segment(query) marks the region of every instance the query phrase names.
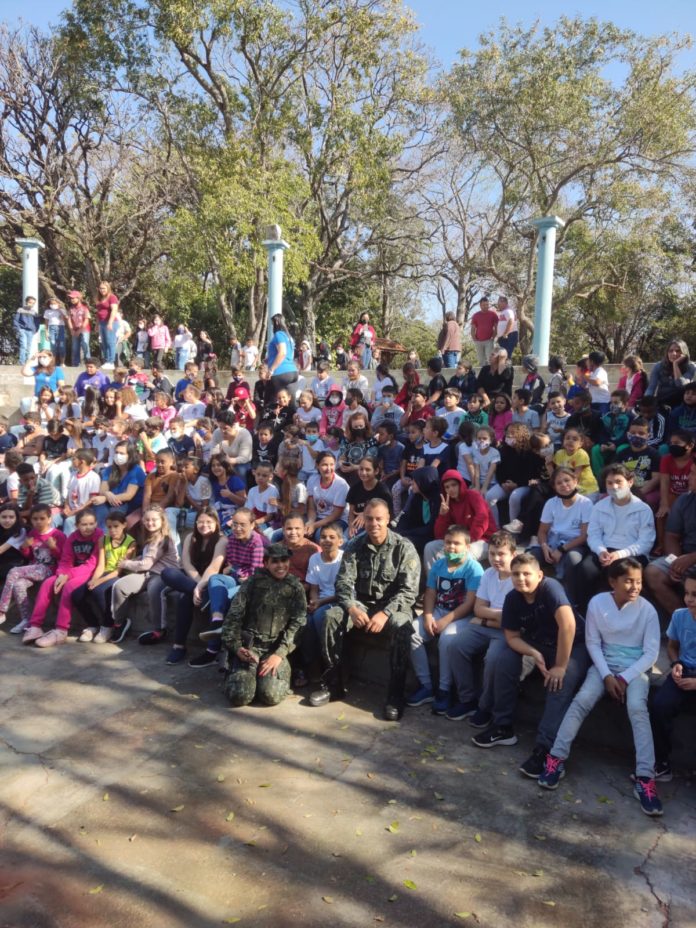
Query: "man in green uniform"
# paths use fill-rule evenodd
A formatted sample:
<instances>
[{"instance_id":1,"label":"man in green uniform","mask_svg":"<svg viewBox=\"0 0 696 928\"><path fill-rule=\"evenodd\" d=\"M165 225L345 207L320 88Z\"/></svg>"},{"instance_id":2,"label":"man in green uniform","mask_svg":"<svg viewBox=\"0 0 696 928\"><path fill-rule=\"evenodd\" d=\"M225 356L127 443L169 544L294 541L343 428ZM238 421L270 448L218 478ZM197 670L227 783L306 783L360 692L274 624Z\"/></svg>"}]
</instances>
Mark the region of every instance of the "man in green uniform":
<instances>
[{"instance_id":1,"label":"man in green uniform","mask_svg":"<svg viewBox=\"0 0 696 928\"><path fill-rule=\"evenodd\" d=\"M346 694L342 681L341 665L345 635L354 627L375 635L387 628L391 635L389 688L384 712L386 720L397 721L403 713L405 680L409 664L413 609L418 594L420 574L420 560L412 543L389 529L390 510L383 500L372 499L364 509L365 533L349 542L346 547L335 585L336 605L327 611L323 628L322 657L327 669L322 679L322 687L310 696L310 705L321 706Z\"/></svg>"},{"instance_id":2,"label":"man in green uniform","mask_svg":"<svg viewBox=\"0 0 696 928\"><path fill-rule=\"evenodd\" d=\"M225 682L224 690L233 706L249 705L256 697L265 705L277 705L288 695L291 671L287 656L295 648L302 628L305 624L307 610L305 593L301 582L289 573L290 553L284 543L270 544L264 554L264 568L259 570L241 585L228 610L222 629L222 643L230 652L231 668Z\"/></svg>"}]
</instances>

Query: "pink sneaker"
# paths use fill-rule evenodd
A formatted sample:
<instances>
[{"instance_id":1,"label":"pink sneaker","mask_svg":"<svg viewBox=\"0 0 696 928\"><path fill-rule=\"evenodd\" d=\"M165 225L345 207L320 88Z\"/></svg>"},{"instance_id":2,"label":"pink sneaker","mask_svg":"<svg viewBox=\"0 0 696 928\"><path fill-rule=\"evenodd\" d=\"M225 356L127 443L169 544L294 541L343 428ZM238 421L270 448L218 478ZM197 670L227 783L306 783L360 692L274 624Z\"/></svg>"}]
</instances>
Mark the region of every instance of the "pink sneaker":
<instances>
[{"instance_id":1,"label":"pink sneaker","mask_svg":"<svg viewBox=\"0 0 696 928\"><path fill-rule=\"evenodd\" d=\"M54 628L36 640L36 647L42 648L46 648L65 643L68 634L66 630Z\"/></svg>"},{"instance_id":2,"label":"pink sneaker","mask_svg":"<svg viewBox=\"0 0 696 928\"><path fill-rule=\"evenodd\" d=\"M23 633L22 644L30 644L40 638L44 635L43 629L39 626L33 626L29 625Z\"/></svg>"}]
</instances>

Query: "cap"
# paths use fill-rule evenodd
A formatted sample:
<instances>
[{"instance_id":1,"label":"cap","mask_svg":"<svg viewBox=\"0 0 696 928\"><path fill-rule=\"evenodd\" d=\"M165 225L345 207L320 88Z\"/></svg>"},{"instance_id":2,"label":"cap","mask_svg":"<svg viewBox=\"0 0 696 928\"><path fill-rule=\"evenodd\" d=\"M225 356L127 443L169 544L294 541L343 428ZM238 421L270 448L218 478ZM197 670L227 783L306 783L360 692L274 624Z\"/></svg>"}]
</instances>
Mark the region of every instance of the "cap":
<instances>
[{"instance_id":1,"label":"cap","mask_svg":"<svg viewBox=\"0 0 696 928\"><path fill-rule=\"evenodd\" d=\"M280 542L269 544L264 553L267 558L284 559L290 559L290 554L289 550L285 544Z\"/></svg>"},{"instance_id":2,"label":"cap","mask_svg":"<svg viewBox=\"0 0 696 928\"><path fill-rule=\"evenodd\" d=\"M76 290L73 290L68 293L69 298L75 298L80 299L82 298L82 294L81 292Z\"/></svg>"},{"instance_id":3,"label":"cap","mask_svg":"<svg viewBox=\"0 0 696 928\"><path fill-rule=\"evenodd\" d=\"M244 386L239 386L235 388L233 395L235 399L245 400L250 398L250 394L248 389Z\"/></svg>"},{"instance_id":4,"label":"cap","mask_svg":"<svg viewBox=\"0 0 696 928\"><path fill-rule=\"evenodd\" d=\"M522 362L522 366L527 370L531 372L536 372L538 368L539 360L538 356L532 355L528 355L523 357Z\"/></svg>"}]
</instances>

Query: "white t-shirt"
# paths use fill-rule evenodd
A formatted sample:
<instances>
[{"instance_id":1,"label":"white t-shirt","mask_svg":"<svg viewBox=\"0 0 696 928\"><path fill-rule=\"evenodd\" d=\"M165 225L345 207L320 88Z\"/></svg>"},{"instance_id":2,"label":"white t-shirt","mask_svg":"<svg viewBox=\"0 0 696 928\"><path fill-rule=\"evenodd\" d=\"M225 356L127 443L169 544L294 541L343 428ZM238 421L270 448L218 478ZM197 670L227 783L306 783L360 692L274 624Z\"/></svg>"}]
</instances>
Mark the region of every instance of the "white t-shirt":
<instances>
[{"instance_id":1,"label":"white t-shirt","mask_svg":"<svg viewBox=\"0 0 696 928\"><path fill-rule=\"evenodd\" d=\"M342 518L347 520L347 512L346 499L349 488L348 483L341 477L336 475L329 487L322 487L319 474L312 474L307 485L309 497L313 498L316 511L317 519L322 519L330 515L335 507L343 507L344 511Z\"/></svg>"},{"instance_id":2,"label":"white t-shirt","mask_svg":"<svg viewBox=\"0 0 696 928\"><path fill-rule=\"evenodd\" d=\"M177 333L174 337L173 345L175 350L183 348L187 346L191 337L187 331L183 333ZM147 343L149 344L149 335L147 335L148 341ZM145 329L146 335L147 333Z\"/></svg>"},{"instance_id":3,"label":"white t-shirt","mask_svg":"<svg viewBox=\"0 0 696 928\"><path fill-rule=\"evenodd\" d=\"M317 552L310 557L306 575L306 582L311 585L317 586L320 599L332 597L335 595L335 582L343 557L343 551L339 550L335 560L328 562L323 560L321 552Z\"/></svg>"},{"instance_id":4,"label":"white t-shirt","mask_svg":"<svg viewBox=\"0 0 696 928\"><path fill-rule=\"evenodd\" d=\"M606 371L603 367L599 367L589 374L590 378L600 381L596 386L588 382L588 388L591 393L591 403L609 403L611 395L609 387L608 375Z\"/></svg>"},{"instance_id":5,"label":"white t-shirt","mask_svg":"<svg viewBox=\"0 0 696 928\"><path fill-rule=\"evenodd\" d=\"M260 513L266 514L271 513L276 511L276 507L270 504L270 500L277 500L279 497L279 492L277 488L274 484L270 484L264 491L260 491L257 485L249 489L246 506Z\"/></svg>"},{"instance_id":6,"label":"white t-shirt","mask_svg":"<svg viewBox=\"0 0 696 928\"><path fill-rule=\"evenodd\" d=\"M259 350L257 346L254 345L250 346L244 346L242 349L243 364L245 368L251 369L255 367L259 354Z\"/></svg>"},{"instance_id":7,"label":"white t-shirt","mask_svg":"<svg viewBox=\"0 0 696 928\"><path fill-rule=\"evenodd\" d=\"M517 327L516 315L514 311L511 307L508 307L499 313L499 320L497 326L497 336L498 338L502 337L510 320L512 321L512 326L508 334L511 334L517 330L518 326Z\"/></svg>"},{"instance_id":8,"label":"white t-shirt","mask_svg":"<svg viewBox=\"0 0 696 928\"><path fill-rule=\"evenodd\" d=\"M488 602L491 609L502 609L506 595L514 589L511 576L504 580L500 579L498 572L495 568L490 567L485 570L476 594L477 598Z\"/></svg>"},{"instance_id":9,"label":"white t-shirt","mask_svg":"<svg viewBox=\"0 0 696 928\"><path fill-rule=\"evenodd\" d=\"M177 414L186 422L190 422L205 416L206 407L204 403L197 402L195 403L182 403L179 408Z\"/></svg>"},{"instance_id":10,"label":"white t-shirt","mask_svg":"<svg viewBox=\"0 0 696 928\"><path fill-rule=\"evenodd\" d=\"M465 460L465 456L472 456L473 452L473 446L469 446L462 440L457 447L457 470L465 480L471 483L473 479L473 476L470 472L467 464Z\"/></svg>"},{"instance_id":11,"label":"white t-shirt","mask_svg":"<svg viewBox=\"0 0 696 928\"><path fill-rule=\"evenodd\" d=\"M199 504L208 501L212 495L212 488L207 476L199 475L195 482L192 484L187 481L186 486L186 490L189 497L192 501Z\"/></svg>"},{"instance_id":12,"label":"white t-shirt","mask_svg":"<svg viewBox=\"0 0 696 928\"><path fill-rule=\"evenodd\" d=\"M48 307L44 313L44 317L46 325L51 326L65 326L65 315L58 309Z\"/></svg>"},{"instance_id":13,"label":"white t-shirt","mask_svg":"<svg viewBox=\"0 0 696 928\"><path fill-rule=\"evenodd\" d=\"M362 393L364 399L367 403L370 399L370 394L369 383L367 379L364 375L360 375L356 381L351 381L346 377L343 383L343 387L344 399L347 395L347 390L351 388L358 388Z\"/></svg>"},{"instance_id":14,"label":"white t-shirt","mask_svg":"<svg viewBox=\"0 0 696 928\"><path fill-rule=\"evenodd\" d=\"M302 459L301 470L307 472L314 473L316 465L316 461L309 452L307 445L302 445ZM326 450L326 446L321 439L318 439L311 447L317 454Z\"/></svg>"},{"instance_id":15,"label":"white t-shirt","mask_svg":"<svg viewBox=\"0 0 696 928\"><path fill-rule=\"evenodd\" d=\"M313 405L309 410L303 409L302 407L298 407L296 413L298 421L301 427L309 422L315 422L319 423L321 419L321 410Z\"/></svg>"},{"instance_id":16,"label":"white t-shirt","mask_svg":"<svg viewBox=\"0 0 696 928\"><path fill-rule=\"evenodd\" d=\"M546 502L543 508L540 521L549 524L548 543L553 549L578 537L581 530L581 525L589 523L593 507L592 502L585 496L578 494L570 507L564 506L562 500L558 497L553 497Z\"/></svg>"},{"instance_id":17,"label":"white t-shirt","mask_svg":"<svg viewBox=\"0 0 696 928\"><path fill-rule=\"evenodd\" d=\"M128 406L124 407L123 411L124 415L131 418L136 421L143 421L149 417L146 408L140 403L136 403Z\"/></svg>"},{"instance_id":18,"label":"white t-shirt","mask_svg":"<svg viewBox=\"0 0 696 928\"><path fill-rule=\"evenodd\" d=\"M477 443L473 443L471 456L474 462L479 468L479 481L481 486L486 481L489 468L493 465L497 465L501 460L500 454L496 448L489 447L485 455L481 453ZM495 483L495 475L490 483Z\"/></svg>"},{"instance_id":19,"label":"white t-shirt","mask_svg":"<svg viewBox=\"0 0 696 928\"><path fill-rule=\"evenodd\" d=\"M329 390L336 385L332 378L329 376L322 380L317 376L312 379L310 387L315 397L319 399L325 399L328 395Z\"/></svg>"},{"instance_id":20,"label":"white t-shirt","mask_svg":"<svg viewBox=\"0 0 696 928\"><path fill-rule=\"evenodd\" d=\"M92 470L81 476L75 474L69 479L67 494L67 502L71 509L76 509L87 504L92 497L99 494L101 482L100 478L97 472Z\"/></svg>"}]
</instances>

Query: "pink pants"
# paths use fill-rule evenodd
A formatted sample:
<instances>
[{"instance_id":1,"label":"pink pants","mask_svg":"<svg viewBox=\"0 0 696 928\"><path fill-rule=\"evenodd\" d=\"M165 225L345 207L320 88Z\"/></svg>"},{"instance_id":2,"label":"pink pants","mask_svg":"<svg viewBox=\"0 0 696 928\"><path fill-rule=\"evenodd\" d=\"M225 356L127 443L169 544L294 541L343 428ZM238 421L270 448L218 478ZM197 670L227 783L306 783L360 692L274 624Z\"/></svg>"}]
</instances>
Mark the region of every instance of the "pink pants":
<instances>
[{"instance_id":1,"label":"pink pants","mask_svg":"<svg viewBox=\"0 0 696 928\"><path fill-rule=\"evenodd\" d=\"M76 588L85 584L90 578L95 568L79 566L71 569L70 578L61 589L56 621L56 628L68 631L70 626L71 618L71 595ZM41 627L53 595L56 575L53 575L42 583L37 596L30 621L30 626Z\"/></svg>"}]
</instances>

